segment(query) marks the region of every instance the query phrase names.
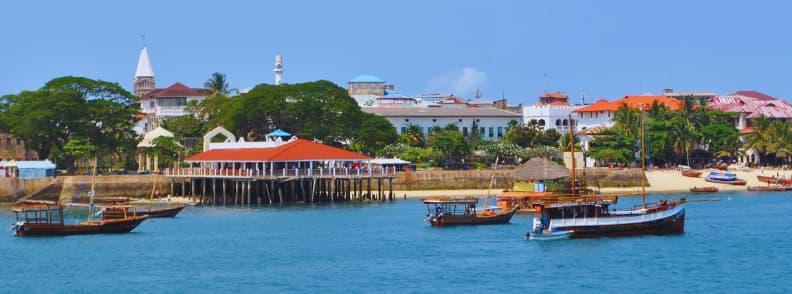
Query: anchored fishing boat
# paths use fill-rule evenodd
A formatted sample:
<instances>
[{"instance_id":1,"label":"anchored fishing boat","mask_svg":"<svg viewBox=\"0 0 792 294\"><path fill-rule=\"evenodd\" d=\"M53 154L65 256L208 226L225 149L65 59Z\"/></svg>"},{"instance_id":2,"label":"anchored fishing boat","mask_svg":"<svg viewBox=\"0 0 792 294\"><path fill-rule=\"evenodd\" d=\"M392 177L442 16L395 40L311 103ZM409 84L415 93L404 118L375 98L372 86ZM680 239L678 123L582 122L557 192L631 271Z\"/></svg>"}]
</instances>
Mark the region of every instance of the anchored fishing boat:
<instances>
[{"instance_id":1,"label":"anchored fishing boat","mask_svg":"<svg viewBox=\"0 0 792 294\"><path fill-rule=\"evenodd\" d=\"M719 192L719 189L716 187L695 187L695 186L690 188L690 192L697 193L714 193Z\"/></svg>"},{"instance_id":2,"label":"anchored fishing boat","mask_svg":"<svg viewBox=\"0 0 792 294\"><path fill-rule=\"evenodd\" d=\"M788 186L792 185L792 179L786 179L778 177L757 175L757 179L761 182L772 184L776 184L784 186Z\"/></svg>"},{"instance_id":3,"label":"anchored fishing boat","mask_svg":"<svg viewBox=\"0 0 792 294\"><path fill-rule=\"evenodd\" d=\"M551 238L556 236L560 237L565 234L553 232L569 232L569 238L613 237L622 236L678 234L684 233L685 208L682 201L668 201L662 200L655 204L646 204L646 197L644 176L641 176L641 204L628 210L609 210L610 202L599 200L562 203L540 204L535 205L536 214L531 231L527 233L529 240L532 233L539 237ZM645 173L645 140L641 140L641 154L642 174ZM641 132L643 137L645 130L642 108L641 115Z\"/></svg>"},{"instance_id":4,"label":"anchored fishing boat","mask_svg":"<svg viewBox=\"0 0 792 294\"><path fill-rule=\"evenodd\" d=\"M705 179L708 182L735 185L746 185L748 181L741 179L737 178L736 174L732 173L724 172L716 172L714 171L709 173Z\"/></svg>"},{"instance_id":5,"label":"anchored fishing boat","mask_svg":"<svg viewBox=\"0 0 792 294\"><path fill-rule=\"evenodd\" d=\"M86 234L115 233L126 233L131 231L147 218L147 216L130 215L126 215L122 218L110 220L93 220L94 199L96 166L96 159L94 159L93 169L91 177L91 185L89 193L88 216L87 221L77 224L66 224L64 220L63 205L56 202L48 201L24 201L12 206L12 211L15 213L16 221L9 229L16 236L56 236Z\"/></svg>"},{"instance_id":6,"label":"anchored fishing boat","mask_svg":"<svg viewBox=\"0 0 792 294\"><path fill-rule=\"evenodd\" d=\"M477 210L478 198L466 197L464 198L436 198L424 199L423 203L427 205L427 221L433 226L475 225L504 224L509 222L517 210L516 207L506 210L499 210L489 209Z\"/></svg>"}]
</instances>

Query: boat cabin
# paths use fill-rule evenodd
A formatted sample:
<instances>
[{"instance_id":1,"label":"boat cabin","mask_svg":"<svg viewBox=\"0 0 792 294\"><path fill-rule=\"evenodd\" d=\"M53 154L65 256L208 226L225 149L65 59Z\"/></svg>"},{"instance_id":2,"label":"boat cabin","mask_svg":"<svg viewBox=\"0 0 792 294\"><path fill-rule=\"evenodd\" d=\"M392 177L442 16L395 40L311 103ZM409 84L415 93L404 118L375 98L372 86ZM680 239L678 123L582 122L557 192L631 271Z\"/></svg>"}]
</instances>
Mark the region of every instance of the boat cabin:
<instances>
[{"instance_id":1,"label":"boat cabin","mask_svg":"<svg viewBox=\"0 0 792 294\"><path fill-rule=\"evenodd\" d=\"M542 216L550 219L571 218L580 218L601 217L609 215L608 207L611 202L601 201L590 201L592 202L553 203L545 205L539 204L535 205L536 212L541 214Z\"/></svg>"},{"instance_id":2,"label":"boat cabin","mask_svg":"<svg viewBox=\"0 0 792 294\"><path fill-rule=\"evenodd\" d=\"M427 206L428 216L436 216L441 218L445 215L453 215L457 216L464 215L475 215L477 211L476 206L479 199L473 198L447 198L443 199L424 199L423 202Z\"/></svg>"},{"instance_id":3,"label":"boat cabin","mask_svg":"<svg viewBox=\"0 0 792 294\"><path fill-rule=\"evenodd\" d=\"M12 209L16 216L16 220L17 224L48 224L63 225L64 221L63 212L60 205L47 203L26 203L28 204L15 205Z\"/></svg>"}]
</instances>

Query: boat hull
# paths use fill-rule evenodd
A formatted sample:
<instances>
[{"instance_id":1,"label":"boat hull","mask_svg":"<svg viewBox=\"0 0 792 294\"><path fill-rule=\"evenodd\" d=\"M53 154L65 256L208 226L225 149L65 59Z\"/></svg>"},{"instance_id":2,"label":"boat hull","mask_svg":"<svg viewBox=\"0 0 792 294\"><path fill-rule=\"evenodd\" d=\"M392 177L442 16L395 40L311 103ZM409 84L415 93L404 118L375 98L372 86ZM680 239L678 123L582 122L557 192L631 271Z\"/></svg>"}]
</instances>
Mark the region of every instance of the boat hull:
<instances>
[{"instance_id":1,"label":"boat hull","mask_svg":"<svg viewBox=\"0 0 792 294\"><path fill-rule=\"evenodd\" d=\"M716 187L694 187L690 188L690 191L694 193L715 193L719 191L720 190Z\"/></svg>"},{"instance_id":2,"label":"boat hull","mask_svg":"<svg viewBox=\"0 0 792 294\"><path fill-rule=\"evenodd\" d=\"M71 235L94 234L117 233L127 233L131 231L147 218L147 216L138 216L129 218L88 222L74 225L62 224L24 224L16 233L17 236L62 236Z\"/></svg>"},{"instance_id":3,"label":"boat hull","mask_svg":"<svg viewBox=\"0 0 792 294\"><path fill-rule=\"evenodd\" d=\"M781 185L786 186L792 185L792 179L783 179L774 177L764 176L757 175L757 180L761 182L772 184L777 184Z\"/></svg>"},{"instance_id":4,"label":"boat hull","mask_svg":"<svg viewBox=\"0 0 792 294\"><path fill-rule=\"evenodd\" d=\"M136 208L134 213L137 215L144 215L150 218L157 218L174 217L182 211L186 207L183 205L177 205L173 207L163 208L146 208L148 209ZM104 213L104 219L113 219L124 218L125 214L123 209L107 209ZM129 215L129 212L125 213Z\"/></svg>"},{"instance_id":5,"label":"boat hull","mask_svg":"<svg viewBox=\"0 0 792 294\"><path fill-rule=\"evenodd\" d=\"M703 172L689 171L683 171L682 174L683 176L690 177L698 178L702 173Z\"/></svg>"},{"instance_id":6,"label":"boat hull","mask_svg":"<svg viewBox=\"0 0 792 294\"><path fill-rule=\"evenodd\" d=\"M740 179L729 180L725 180L713 179L709 177L708 177L704 179L708 182L710 182L723 184L738 185L746 185L747 183L747 181Z\"/></svg>"},{"instance_id":7,"label":"boat hull","mask_svg":"<svg viewBox=\"0 0 792 294\"><path fill-rule=\"evenodd\" d=\"M509 210L497 213L493 215L483 215L479 214L475 215L446 215L441 218L434 218L430 220L431 226L446 226L469 225L481 225L504 224L509 223L511 219L518 209L516 207Z\"/></svg>"},{"instance_id":8,"label":"boat hull","mask_svg":"<svg viewBox=\"0 0 792 294\"><path fill-rule=\"evenodd\" d=\"M747 186L747 191L768 192L784 192L790 190L792 190L792 187L784 186Z\"/></svg>"},{"instance_id":9,"label":"boat hull","mask_svg":"<svg viewBox=\"0 0 792 294\"><path fill-rule=\"evenodd\" d=\"M673 213L661 218L652 219L648 213L645 217L651 220L639 222L632 222L622 223L614 222L606 224L586 224L558 226L552 227L556 230L574 231L571 238L619 237L626 236L651 235L684 234L685 208L681 207ZM611 218L618 218L621 216L615 216ZM637 217L634 215L627 217Z\"/></svg>"},{"instance_id":10,"label":"boat hull","mask_svg":"<svg viewBox=\"0 0 792 294\"><path fill-rule=\"evenodd\" d=\"M556 240L569 239L573 235L574 231L556 231L552 232L546 232L538 233L528 232L526 235L527 239L530 240L545 241Z\"/></svg>"}]
</instances>

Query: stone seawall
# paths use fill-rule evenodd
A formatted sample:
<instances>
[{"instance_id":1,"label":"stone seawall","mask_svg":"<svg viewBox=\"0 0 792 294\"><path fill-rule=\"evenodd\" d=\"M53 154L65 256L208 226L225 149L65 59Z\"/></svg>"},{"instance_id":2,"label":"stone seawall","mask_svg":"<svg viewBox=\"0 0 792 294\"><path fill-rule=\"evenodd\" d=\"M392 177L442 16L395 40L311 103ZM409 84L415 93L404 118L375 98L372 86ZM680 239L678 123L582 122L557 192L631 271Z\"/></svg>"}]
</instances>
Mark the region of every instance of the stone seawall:
<instances>
[{"instance_id":1,"label":"stone seawall","mask_svg":"<svg viewBox=\"0 0 792 294\"><path fill-rule=\"evenodd\" d=\"M7 178L0 178L0 202L13 202L27 196L34 199L72 201L80 197L85 197L86 193L90 188L90 177L84 176L66 176L53 179L22 180ZM424 171L420 170L413 172L399 172L393 182L393 190L444 190L467 189L487 189L492 174L491 170L434 170ZM95 176L95 188L97 197L113 197L117 196L137 198L144 198L150 195L154 181L158 181L157 188L162 195L175 194L171 190L171 181L181 185L180 179L173 179L165 177L152 175L112 175L114 176ZM591 187L635 187L640 186L641 170L633 169L585 169L585 179ZM513 187L511 176L513 169L495 171L495 179L492 189L495 191ZM578 175L583 176L584 170L578 170Z\"/></svg>"},{"instance_id":2,"label":"stone seawall","mask_svg":"<svg viewBox=\"0 0 792 294\"><path fill-rule=\"evenodd\" d=\"M0 202L13 202L23 197L40 191L56 183L58 180L50 178L40 179L28 179L24 180L16 178L8 178L4 177L0 179Z\"/></svg>"}]
</instances>

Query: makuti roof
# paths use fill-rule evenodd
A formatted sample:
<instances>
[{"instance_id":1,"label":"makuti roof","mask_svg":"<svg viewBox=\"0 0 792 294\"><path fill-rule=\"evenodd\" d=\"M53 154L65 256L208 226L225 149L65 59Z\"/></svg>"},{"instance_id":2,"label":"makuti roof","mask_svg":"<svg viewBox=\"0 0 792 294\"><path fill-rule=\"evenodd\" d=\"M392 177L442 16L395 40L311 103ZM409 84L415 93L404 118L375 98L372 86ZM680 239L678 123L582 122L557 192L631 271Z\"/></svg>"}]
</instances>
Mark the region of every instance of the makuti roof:
<instances>
[{"instance_id":1,"label":"makuti roof","mask_svg":"<svg viewBox=\"0 0 792 294\"><path fill-rule=\"evenodd\" d=\"M351 83L382 83L386 82L384 80L372 75L368 75L364 74L365 75L360 75L348 82Z\"/></svg>"},{"instance_id":2,"label":"makuti roof","mask_svg":"<svg viewBox=\"0 0 792 294\"><path fill-rule=\"evenodd\" d=\"M228 149L212 149L195 155L186 159L186 162L262 162L307 161L332 160L370 160L374 158L354 152L326 145L303 139L296 139L296 140L271 148L250 148Z\"/></svg>"},{"instance_id":3,"label":"makuti roof","mask_svg":"<svg viewBox=\"0 0 792 294\"><path fill-rule=\"evenodd\" d=\"M149 58L147 51L147 47L144 46L140 54L138 63L136 71L135 77L152 77L154 76L152 67Z\"/></svg>"},{"instance_id":4,"label":"makuti roof","mask_svg":"<svg viewBox=\"0 0 792 294\"><path fill-rule=\"evenodd\" d=\"M673 110L677 110L681 108L682 102L674 98L663 96L626 96L621 99L609 102L605 100L600 100L593 104L582 107L575 110L573 112L583 113L588 112L612 111L617 111L621 105L621 104L626 103L629 108L639 108L642 104L647 109L651 108L652 102L657 101L663 104L667 107Z\"/></svg>"}]
</instances>

